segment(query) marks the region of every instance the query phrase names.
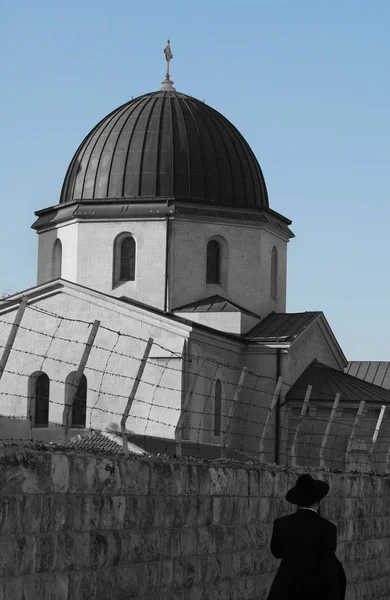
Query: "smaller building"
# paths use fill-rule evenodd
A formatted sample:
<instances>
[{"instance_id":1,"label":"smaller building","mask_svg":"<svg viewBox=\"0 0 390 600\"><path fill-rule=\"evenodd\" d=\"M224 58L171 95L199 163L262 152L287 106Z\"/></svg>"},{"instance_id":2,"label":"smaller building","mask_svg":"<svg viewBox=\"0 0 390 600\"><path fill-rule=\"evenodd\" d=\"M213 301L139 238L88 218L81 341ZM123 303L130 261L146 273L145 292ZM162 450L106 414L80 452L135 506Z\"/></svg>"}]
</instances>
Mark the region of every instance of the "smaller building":
<instances>
[{"instance_id":1,"label":"smaller building","mask_svg":"<svg viewBox=\"0 0 390 600\"><path fill-rule=\"evenodd\" d=\"M332 424L324 451L325 464L339 469L358 470L368 470L372 469L383 472L390 468L390 416L388 412L390 408L390 391L351 375L350 363L343 372L314 360L286 394L284 410L287 423L285 441L286 461L290 459L294 433L299 422L303 403L308 390L308 385L312 387L306 416L301 425L300 438L303 442L297 446L299 465L320 465L319 451L329 420L336 395L340 394L340 400ZM352 440L351 435L362 401L364 405ZM377 437L373 445L374 434L383 406L384 408Z\"/></svg>"}]
</instances>

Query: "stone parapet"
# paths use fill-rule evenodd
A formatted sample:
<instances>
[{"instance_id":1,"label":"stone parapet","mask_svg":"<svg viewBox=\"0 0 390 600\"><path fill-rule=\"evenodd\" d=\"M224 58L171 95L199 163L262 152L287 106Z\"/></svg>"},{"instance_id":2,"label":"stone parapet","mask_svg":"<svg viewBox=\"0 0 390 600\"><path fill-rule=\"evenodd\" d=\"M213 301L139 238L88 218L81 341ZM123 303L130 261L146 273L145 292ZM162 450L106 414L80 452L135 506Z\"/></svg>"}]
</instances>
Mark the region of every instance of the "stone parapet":
<instances>
[{"instance_id":1,"label":"stone parapet","mask_svg":"<svg viewBox=\"0 0 390 600\"><path fill-rule=\"evenodd\" d=\"M0 451L0 600L118 600L133 598L148 600L256 600L265 599L278 564L269 551L273 519L293 510L284 500L285 491L294 483L299 470L283 469L274 465L230 463L226 461L175 460L162 458L116 457L102 455L11 446ZM338 526L338 555L345 565L348 581L348 600L390 598L390 478L364 474L316 472L316 476L329 481L332 491L324 503L324 514Z\"/></svg>"}]
</instances>

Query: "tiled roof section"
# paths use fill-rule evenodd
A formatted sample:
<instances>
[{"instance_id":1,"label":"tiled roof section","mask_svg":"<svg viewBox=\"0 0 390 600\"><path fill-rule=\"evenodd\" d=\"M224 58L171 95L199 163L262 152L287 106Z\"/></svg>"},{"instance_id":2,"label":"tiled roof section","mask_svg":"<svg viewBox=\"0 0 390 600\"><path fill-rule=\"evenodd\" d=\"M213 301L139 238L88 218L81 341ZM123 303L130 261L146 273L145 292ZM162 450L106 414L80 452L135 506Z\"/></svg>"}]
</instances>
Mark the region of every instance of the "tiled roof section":
<instances>
[{"instance_id":1,"label":"tiled roof section","mask_svg":"<svg viewBox=\"0 0 390 600\"><path fill-rule=\"evenodd\" d=\"M122 439L117 435L93 432L92 435L88 434L84 437L82 434L75 437L69 442L69 446L78 450L95 451L103 451L112 454L119 454L123 453L123 446ZM142 454L146 452L132 443L128 443L129 452L137 454Z\"/></svg>"},{"instance_id":2,"label":"tiled roof section","mask_svg":"<svg viewBox=\"0 0 390 600\"><path fill-rule=\"evenodd\" d=\"M371 383L386 389L390 389L390 362L376 361L350 361L345 369L346 373L364 381Z\"/></svg>"},{"instance_id":3,"label":"tiled roof section","mask_svg":"<svg viewBox=\"0 0 390 600\"><path fill-rule=\"evenodd\" d=\"M282 341L291 342L297 337L323 313L316 311L314 312L292 313L272 313L252 329L246 336L260 340L268 340L273 339L277 341Z\"/></svg>"},{"instance_id":4,"label":"tiled roof section","mask_svg":"<svg viewBox=\"0 0 390 600\"><path fill-rule=\"evenodd\" d=\"M260 316L218 295L214 295L173 309L173 313L188 312L241 312L252 316L256 318L260 319Z\"/></svg>"},{"instance_id":5,"label":"tiled roof section","mask_svg":"<svg viewBox=\"0 0 390 600\"><path fill-rule=\"evenodd\" d=\"M291 401L298 400L303 401L308 385L313 385L310 401L326 401L333 402L337 393L341 393L341 402L358 402L363 401L384 404L390 404L390 392L374 384L363 381L343 372L318 362L314 361L304 372L291 388L286 396L286 401Z\"/></svg>"}]
</instances>

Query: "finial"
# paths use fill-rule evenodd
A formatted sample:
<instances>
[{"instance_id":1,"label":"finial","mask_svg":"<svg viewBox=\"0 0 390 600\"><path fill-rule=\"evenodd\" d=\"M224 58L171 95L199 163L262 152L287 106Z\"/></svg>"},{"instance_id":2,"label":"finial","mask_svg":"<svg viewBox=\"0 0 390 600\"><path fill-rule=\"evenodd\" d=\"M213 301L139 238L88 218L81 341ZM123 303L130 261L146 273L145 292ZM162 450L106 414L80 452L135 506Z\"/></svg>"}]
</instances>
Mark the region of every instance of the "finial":
<instances>
[{"instance_id":1,"label":"finial","mask_svg":"<svg viewBox=\"0 0 390 600\"><path fill-rule=\"evenodd\" d=\"M173 54L171 50L170 42L169 38L165 47L163 51L165 55L166 63L166 72L165 79L162 83L162 87L160 89L164 91L176 91L174 87L173 88L173 83L170 79L170 75L169 70L170 66L170 62L173 58Z\"/></svg>"}]
</instances>

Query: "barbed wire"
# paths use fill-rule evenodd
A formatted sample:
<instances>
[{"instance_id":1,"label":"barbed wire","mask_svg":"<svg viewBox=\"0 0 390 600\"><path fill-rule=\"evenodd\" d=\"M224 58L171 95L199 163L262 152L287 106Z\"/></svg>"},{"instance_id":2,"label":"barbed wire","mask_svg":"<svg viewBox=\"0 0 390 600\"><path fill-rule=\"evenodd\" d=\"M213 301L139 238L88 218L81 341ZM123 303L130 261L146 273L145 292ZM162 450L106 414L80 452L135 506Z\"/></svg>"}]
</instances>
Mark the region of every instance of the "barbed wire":
<instances>
[{"instance_id":1,"label":"barbed wire","mask_svg":"<svg viewBox=\"0 0 390 600\"><path fill-rule=\"evenodd\" d=\"M46 357L46 355L21 349L22 348L13 347L12 351L24 354L30 354L39 357L45 357L55 362L61 362L70 366L78 366L78 363L55 357ZM140 361L140 358L127 353L120 352L103 347L98 344L94 344L94 349L103 351L108 353L112 353L121 358ZM128 378L127 376L94 367L89 364L86 368L89 370L114 376ZM201 355L193 354L192 359L201 359L216 365L218 367L222 366L229 367L227 365L209 357L202 357ZM147 338L140 338L119 332L115 330L108 330L119 336L126 337L147 343ZM274 378L260 374L247 370L247 375L252 375L258 378L274 382ZM76 343L85 347L85 341L78 341L70 338L56 337L57 340L70 343ZM165 369L182 374L182 369L168 365ZM31 333L38 333L36 330L20 325L20 328ZM232 381L220 379L221 383L228 385L235 385ZM215 378L203 374L203 378L213 382ZM154 343L157 346L176 355L173 351L158 344ZM53 334L41 333L46 337L52 339ZM251 391L259 391L246 385L245 389ZM233 371L241 371L243 367L234 367ZM285 387L292 387L292 383L284 382ZM182 357L183 362L193 362L183 357ZM156 359L150 357L150 362L156 363ZM271 391L261 390L265 393L271 394ZM0 319L0 324L5 322Z\"/></svg>"},{"instance_id":2,"label":"barbed wire","mask_svg":"<svg viewBox=\"0 0 390 600\"><path fill-rule=\"evenodd\" d=\"M306 420L297 451L298 459L297 465L305 466L318 466L320 442L328 420L324 416ZM360 467L374 469L381 471L389 466L384 455L388 450L390 445L390 435L383 433L377 444L378 448L385 443L386 449L381 448L376 450L368 459L354 451L350 451L349 464L356 463L356 471ZM240 452L250 457L259 459L259 453L250 442L258 442L259 435L246 431L243 439L242 431L230 432L230 438L227 446L230 451ZM349 467L345 463L345 457L346 451L345 444L336 444L330 443L326 449L327 454L326 465L338 468ZM182 444L190 444L193 449L202 447L211 441L199 440L200 428L187 424L184 428L186 436L182 439ZM286 426L281 426L281 434L286 436L286 441L283 453L286 466L292 463L289 455L291 447L291 438L295 430L294 426L290 424ZM149 413L147 416L137 415L135 419L138 424L143 422L148 425L166 426L173 434L174 422L152 417ZM340 442L346 440L345 432L352 424L338 419L332 423L333 431L330 437ZM359 440L363 437L369 442L374 429L375 421L369 426L365 424L359 428ZM20 421L29 421L29 417L20 415L7 415L0 412L0 419ZM120 417L123 413L95 407L96 410L114 417ZM238 417L237 421L242 422L244 426L250 424L265 425L262 421L255 421ZM201 431L202 435L213 434L213 427L203 424ZM30 430L29 439L34 439L34 435L43 431L41 426ZM128 434L151 440L151 436L146 434L143 428L144 433L133 432ZM49 427L62 428L62 422L50 419ZM213 416L213 412L205 411L192 411L202 417ZM265 454L267 459L272 462L272 451L268 450ZM63 407L63 403L50 400L50 404ZM173 437L166 440L168 444L175 444ZM95 425L90 425L89 429L94 430L100 429ZM222 412L222 419L228 417L227 412ZM175 407L167 407L178 413L179 409ZM16 440L15 437L6 438L2 435L2 439ZM73 425L72 429L81 429ZM322 430L317 427L322 424ZM129 429L132 427L130 419ZM213 446L219 446L214 442Z\"/></svg>"},{"instance_id":3,"label":"barbed wire","mask_svg":"<svg viewBox=\"0 0 390 600\"><path fill-rule=\"evenodd\" d=\"M167 444L190 445L193 452L205 453L204 447L221 448L221 452L237 452L254 460L272 460L274 453L274 411L270 423L267 418L277 382L273 377L247 370L237 406L232 405L243 368L211 356L202 356L198 354L184 355L153 341L153 345L164 351L164 356L148 358L146 368L141 377L141 388L133 398L132 410L127 422L129 436L142 436L145 440L165 438ZM22 323L18 327L26 334L14 342L0 385L0 420L30 422L25 435L33 441L42 428L34 425L34 416L29 412L32 406L29 396L31 378L46 370L50 372L49 382L57 385L55 393L62 396L43 398L48 405L50 418L46 430L55 429L61 438L63 426L61 418L53 419L53 412L58 415L64 409L67 385L73 385L68 376L79 367L81 355L93 322L65 317L38 307L28 306L28 310L36 311L55 320L51 329L50 321L45 321L45 332ZM308 414L301 419L302 401L294 400L280 407L281 414L279 451L282 462L316 466L321 463L320 449L324 463L346 470L353 465L361 469L389 471L390 435L384 426L390 424L386 413L374 444L373 439L377 414L365 418L356 430L354 444L348 449L357 410L346 419L341 411L352 406L342 406L332 422L326 446L322 443L330 412L323 404L314 400L310 401ZM75 398L78 403L85 402L86 418L84 431L96 431L110 419L118 424L131 394L131 390L136 380L136 372L142 362L140 342L147 345L148 339L101 325L84 370L87 380L87 398ZM217 375L223 386L220 435L215 435L215 411L213 389ZM75 339L63 333L63 326L69 322L74 325ZM183 406L183 398L195 380L190 403ZM185 411L179 437L175 439L178 421ZM125 353L120 347L122 340L133 342ZM300 429L294 453L294 438L299 422ZM172 366L171 359L181 359L180 367ZM283 382L283 396L292 384ZM264 450L260 453L259 442L264 441ZM10 322L0 319L0 323L12 326ZM222 449L221 439L227 442ZM71 424L72 431L79 428Z\"/></svg>"},{"instance_id":4,"label":"barbed wire","mask_svg":"<svg viewBox=\"0 0 390 600\"><path fill-rule=\"evenodd\" d=\"M160 344L155 339L153 345L170 353L185 362L191 362L195 358L203 359L207 361L232 370L233 371L241 371L242 367L221 361L210 357L206 357L196 354L191 354L189 358L186 358L182 353L176 352ZM29 305L28 309L48 315L58 319L61 319L72 322L86 324L90 326L94 323L93 322L65 317L47 310L40 307ZM125 338L126 338L147 343L147 338L145 338L116 330L100 324L100 329L113 333L118 333ZM273 381L274 378L269 376L252 371L248 369L247 370L248 375L252 375ZM284 382L286 386L292 387L293 383ZM105 348L99 348L103 350Z\"/></svg>"}]
</instances>

